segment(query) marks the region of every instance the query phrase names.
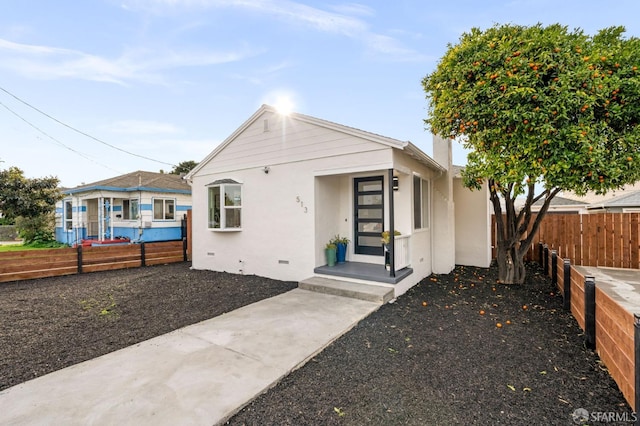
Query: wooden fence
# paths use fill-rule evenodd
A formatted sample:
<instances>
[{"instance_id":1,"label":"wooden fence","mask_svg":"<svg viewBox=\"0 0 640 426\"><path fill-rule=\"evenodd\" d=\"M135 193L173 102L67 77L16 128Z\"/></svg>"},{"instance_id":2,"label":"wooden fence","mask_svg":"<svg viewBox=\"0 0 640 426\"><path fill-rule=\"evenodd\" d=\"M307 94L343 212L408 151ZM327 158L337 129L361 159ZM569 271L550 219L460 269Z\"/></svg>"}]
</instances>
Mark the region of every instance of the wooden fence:
<instances>
[{"instance_id":1,"label":"wooden fence","mask_svg":"<svg viewBox=\"0 0 640 426\"><path fill-rule=\"evenodd\" d=\"M187 261L186 240L123 245L67 248L40 250L29 250L0 253L0 282L66 275L154 265Z\"/></svg>"},{"instance_id":2,"label":"wooden fence","mask_svg":"<svg viewBox=\"0 0 640 426\"><path fill-rule=\"evenodd\" d=\"M545 249L540 260L547 275L556 283L557 289L563 296L565 308L570 310L577 323L585 332L585 344L592 336L593 340L591 348L595 350L631 407L636 411L640 408L638 402L639 398L636 377L636 361L640 354L635 352L640 349L635 342L635 316L616 301L616 297L607 290L596 285L590 300L585 290L587 278L584 273L584 268L576 267L568 261L565 267L565 260L549 249ZM590 315L594 317L591 322L587 319Z\"/></svg>"},{"instance_id":3,"label":"wooden fence","mask_svg":"<svg viewBox=\"0 0 640 426\"><path fill-rule=\"evenodd\" d=\"M547 244L550 249L556 250L559 256L570 259L573 265L614 267L640 269L640 213L603 213L586 215L574 214L547 214L533 240L532 246L527 256L527 260L532 260L537 258L535 251L539 242ZM496 227L494 218L492 236L493 256L496 257Z\"/></svg>"}]
</instances>

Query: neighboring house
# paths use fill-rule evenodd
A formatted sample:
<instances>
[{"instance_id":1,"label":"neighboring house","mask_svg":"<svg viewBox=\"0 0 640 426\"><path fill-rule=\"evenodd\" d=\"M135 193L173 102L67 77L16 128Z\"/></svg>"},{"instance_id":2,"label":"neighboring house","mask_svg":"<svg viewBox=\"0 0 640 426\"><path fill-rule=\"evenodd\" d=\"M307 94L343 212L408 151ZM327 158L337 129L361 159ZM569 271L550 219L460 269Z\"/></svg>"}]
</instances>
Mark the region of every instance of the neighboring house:
<instances>
[{"instance_id":1,"label":"neighboring house","mask_svg":"<svg viewBox=\"0 0 640 426\"><path fill-rule=\"evenodd\" d=\"M572 213L579 214L584 214L588 213L587 209L590 208L588 204L582 201L577 200L560 196L556 196L551 200L547 213L559 213L568 214ZM544 203L544 200L539 200L531 206L531 212L538 212Z\"/></svg>"},{"instance_id":2,"label":"neighboring house","mask_svg":"<svg viewBox=\"0 0 640 426\"><path fill-rule=\"evenodd\" d=\"M182 177L170 174L137 171L131 173L61 191L66 197L56 205L56 240L63 243L76 244L83 240L95 240L99 242L125 238L135 242L176 240L182 238L182 222L184 214L191 208L191 188Z\"/></svg>"},{"instance_id":3,"label":"neighboring house","mask_svg":"<svg viewBox=\"0 0 640 426\"><path fill-rule=\"evenodd\" d=\"M342 276L347 280L393 286L396 296L432 273L448 273L458 264L490 266L489 198L486 190L472 192L462 187L462 180L454 175L451 160L451 141L434 137L434 160L412 144L301 114L280 115L273 107L264 105L185 177L191 183L193 196L193 268L263 276L283 280L299 281L312 276ZM332 268L326 265L325 246L336 234L349 238L347 262ZM402 234L394 240L394 266L386 269L381 232L395 228Z\"/></svg>"},{"instance_id":4,"label":"neighboring house","mask_svg":"<svg viewBox=\"0 0 640 426\"><path fill-rule=\"evenodd\" d=\"M610 213L636 213L640 212L640 191L636 190L622 195L617 195L614 197L604 201L590 204L587 208L589 213L599 213L603 212Z\"/></svg>"}]
</instances>

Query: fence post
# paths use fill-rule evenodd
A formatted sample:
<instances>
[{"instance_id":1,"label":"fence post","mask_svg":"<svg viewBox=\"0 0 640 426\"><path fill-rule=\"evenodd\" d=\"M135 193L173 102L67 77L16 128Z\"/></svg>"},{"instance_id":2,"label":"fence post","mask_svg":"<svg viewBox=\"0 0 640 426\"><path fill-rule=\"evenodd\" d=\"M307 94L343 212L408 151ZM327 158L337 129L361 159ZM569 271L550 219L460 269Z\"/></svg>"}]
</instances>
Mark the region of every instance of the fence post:
<instances>
[{"instance_id":1,"label":"fence post","mask_svg":"<svg viewBox=\"0 0 640 426\"><path fill-rule=\"evenodd\" d=\"M584 314L585 322L585 343L587 348L595 350L596 344L596 301L595 303L596 285L595 278L592 276L586 276L584 285L585 301L585 310Z\"/></svg>"},{"instance_id":2,"label":"fence post","mask_svg":"<svg viewBox=\"0 0 640 426\"><path fill-rule=\"evenodd\" d=\"M565 259L563 267L564 267L564 280L563 278L564 285L563 294L564 292L563 307L566 310L571 311L571 265L569 259Z\"/></svg>"},{"instance_id":3,"label":"fence post","mask_svg":"<svg viewBox=\"0 0 640 426\"><path fill-rule=\"evenodd\" d=\"M141 264L141 267L145 267L146 265L146 259L145 242L141 242L140 245Z\"/></svg>"},{"instance_id":4,"label":"fence post","mask_svg":"<svg viewBox=\"0 0 640 426\"><path fill-rule=\"evenodd\" d=\"M187 248L187 239L185 236L183 239L183 261L186 262L188 261Z\"/></svg>"},{"instance_id":5,"label":"fence post","mask_svg":"<svg viewBox=\"0 0 640 426\"><path fill-rule=\"evenodd\" d=\"M78 245L77 246L77 273L82 275L83 271L83 254L82 245L80 244Z\"/></svg>"},{"instance_id":6,"label":"fence post","mask_svg":"<svg viewBox=\"0 0 640 426\"><path fill-rule=\"evenodd\" d=\"M635 361L634 365L635 375L635 398L634 402L635 404L634 411L637 413L640 409L640 315L634 312L634 339ZM640 418L637 418L635 424L638 425L640 424Z\"/></svg>"},{"instance_id":7,"label":"fence post","mask_svg":"<svg viewBox=\"0 0 640 426\"><path fill-rule=\"evenodd\" d=\"M547 245L545 244L543 247L543 271L545 276L549 276L549 267L548 256L549 250Z\"/></svg>"},{"instance_id":8,"label":"fence post","mask_svg":"<svg viewBox=\"0 0 640 426\"><path fill-rule=\"evenodd\" d=\"M551 253L552 260L551 267L551 279L554 292L557 290L557 286L558 262L557 250L552 250Z\"/></svg>"},{"instance_id":9,"label":"fence post","mask_svg":"<svg viewBox=\"0 0 640 426\"><path fill-rule=\"evenodd\" d=\"M540 266L543 266L543 252L544 244L541 242L539 242L538 245L538 262Z\"/></svg>"}]
</instances>

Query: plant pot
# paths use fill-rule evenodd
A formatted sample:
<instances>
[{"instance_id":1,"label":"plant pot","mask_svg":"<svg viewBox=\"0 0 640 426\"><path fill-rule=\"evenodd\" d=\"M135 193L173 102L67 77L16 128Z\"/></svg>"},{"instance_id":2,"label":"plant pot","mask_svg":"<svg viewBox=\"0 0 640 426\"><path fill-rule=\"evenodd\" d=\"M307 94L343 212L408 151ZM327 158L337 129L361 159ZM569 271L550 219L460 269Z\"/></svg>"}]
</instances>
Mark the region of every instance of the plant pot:
<instances>
[{"instance_id":1,"label":"plant pot","mask_svg":"<svg viewBox=\"0 0 640 426\"><path fill-rule=\"evenodd\" d=\"M340 263L344 263L346 260L346 254L347 244L343 243L338 243L337 246L337 262Z\"/></svg>"},{"instance_id":2,"label":"plant pot","mask_svg":"<svg viewBox=\"0 0 640 426\"><path fill-rule=\"evenodd\" d=\"M326 260L329 267L331 267L335 266L337 254L337 249L331 248L333 249L325 249Z\"/></svg>"}]
</instances>

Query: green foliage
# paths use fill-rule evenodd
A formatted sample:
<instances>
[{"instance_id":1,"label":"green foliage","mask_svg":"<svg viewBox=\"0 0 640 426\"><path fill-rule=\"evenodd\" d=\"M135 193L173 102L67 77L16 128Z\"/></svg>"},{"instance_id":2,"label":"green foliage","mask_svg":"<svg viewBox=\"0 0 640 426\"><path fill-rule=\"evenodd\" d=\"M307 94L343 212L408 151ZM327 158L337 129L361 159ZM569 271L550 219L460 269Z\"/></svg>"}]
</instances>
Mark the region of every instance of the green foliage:
<instances>
[{"instance_id":1,"label":"green foliage","mask_svg":"<svg viewBox=\"0 0 640 426\"><path fill-rule=\"evenodd\" d=\"M607 28L591 38L579 30L569 31L561 25L541 26L497 25L485 31L474 29L462 35L458 45L451 45L433 73L424 78L423 83L429 102L429 117L425 122L434 132L446 137L462 139L465 147L471 150L464 175L466 186L477 187L485 180L490 179L496 190L506 196L514 196L523 192L525 188L539 181L546 189L571 190L579 194L589 191L603 193L640 179L640 130L638 126L640 115L640 40L636 38L625 39L623 27Z\"/></svg>"},{"instance_id":2,"label":"green foliage","mask_svg":"<svg viewBox=\"0 0 640 426\"><path fill-rule=\"evenodd\" d=\"M463 176L466 186L477 189L486 181L495 213L497 232L497 256L500 280L507 283L523 283L525 272L523 258L552 198L563 189L582 194L591 191L600 194L640 180L640 72L640 40L636 38L624 39L622 27L607 28L591 38L579 30L571 31L557 24L544 27L540 24L535 26L497 25L484 31L475 28L462 35L457 45L450 45L434 72L424 78L422 83L429 102L429 115L425 122L433 132L444 137L459 138L470 151ZM538 200L544 200L540 212L533 220L530 207ZM525 206L516 213L515 198L526 192ZM543 187L543 191L536 195L536 183ZM504 198L504 218L500 198Z\"/></svg>"},{"instance_id":3,"label":"green foliage","mask_svg":"<svg viewBox=\"0 0 640 426\"><path fill-rule=\"evenodd\" d=\"M16 226L19 235L23 240L25 245L42 248L43 247L51 247L52 243L56 244L54 236L54 215L51 213L33 217L24 217L20 216L16 218Z\"/></svg>"},{"instance_id":4,"label":"green foliage","mask_svg":"<svg viewBox=\"0 0 640 426\"><path fill-rule=\"evenodd\" d=\"M174 167L170 173L171 174L179 175L184 173L185 174L189 173L190 171L198 165L198 163L194 161L183 161Z\"/></svg>"},{"instance_id":5,"label":"green foliage","mask_svg":"<svg viewBox=\"0 0 640 426\"><path fill-rule=\"evenodd\" d=\"M6 170L0 170L0 210L8 220L14 219L20 216L27 218L33 218L43 215L49 214L55 212L55 203L63 198L58 186L60 181L54 177L38 178L30 179L25 177L23 171L16 167L11 167Z\"/></svg>"}]
</instances>

